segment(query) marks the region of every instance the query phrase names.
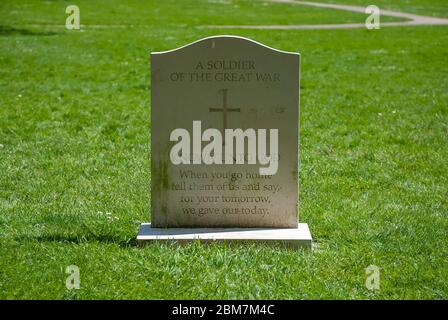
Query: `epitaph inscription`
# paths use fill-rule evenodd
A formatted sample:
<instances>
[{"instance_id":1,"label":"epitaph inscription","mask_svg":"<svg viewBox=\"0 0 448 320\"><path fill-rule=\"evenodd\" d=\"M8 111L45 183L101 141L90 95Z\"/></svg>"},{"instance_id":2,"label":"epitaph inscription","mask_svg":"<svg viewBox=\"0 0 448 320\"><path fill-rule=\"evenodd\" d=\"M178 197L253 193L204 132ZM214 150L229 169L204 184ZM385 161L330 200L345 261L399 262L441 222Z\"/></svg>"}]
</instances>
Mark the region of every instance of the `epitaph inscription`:
<instances>
[{"instance_id":1,"label":"epitaph inscription","mask_svg":"<svg viewBox=\"0 0 448 320\"><path fill-rule=\"evenodd\" d=\"M251 40L239 37L223 36L207 38L175 50L151 54L151 149L152 169L151 214L153 227L296 227L298 222L298 154L299 106L299 55L272 49Z\"/></svg>"}]
</instances>

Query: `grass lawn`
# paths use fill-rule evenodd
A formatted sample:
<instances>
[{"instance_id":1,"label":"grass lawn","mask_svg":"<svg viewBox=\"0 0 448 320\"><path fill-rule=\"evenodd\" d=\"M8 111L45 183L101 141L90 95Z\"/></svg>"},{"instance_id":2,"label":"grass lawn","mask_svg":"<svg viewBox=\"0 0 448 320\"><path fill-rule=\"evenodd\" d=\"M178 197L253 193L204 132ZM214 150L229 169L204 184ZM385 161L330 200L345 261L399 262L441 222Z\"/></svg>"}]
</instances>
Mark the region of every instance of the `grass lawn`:
<instances>
[{"instance_id":1,"label":"grass lawn","mask_svg":"<svg viewBox=\"0 0 448 320\"><path fill-rule=\"evenodd\" d=\"M295 24L364 22L364 15L342 11L254 1L130 1L74 1L80 8L83 31L69 31L64 29L66 1L23 1L1 0L0 5L0 299L53 299L131 298L142 299L193 298L225 298L304 299L311 298L404 299L448 299L448 26L383 28L379 30L221 30L196 27L211 24ZM245 36L279 49L302 53L301 117L300 220L309 224L316 244L314 251L295 251L258 245L231 247L224 244L204 246L197 243L184 246L153 244L139 249L134 240L140 223L149 221L150 161L150 87L149 52L175 48L203 37L223 33ZM378 4L421 14L447 16L446 3L440 0L395 2L382 0ZM365 267L375 265L381 268L381 290L369 291L365 286ZM80 266L81 290L66 290L67 265ZM363 1L341 0L341 4L359 4Z\"/></svg>"},{"instance_id":2,"label":"grass lawn","mask_svg":"<svg viewBox=\"0 0 448 320\"><path fill-rule=\"evenodd\" d=\"M377 6L381 9L388 10L392 10L403 11L407 13L411 13L420 15L440 17L448 17L448 2L445 0L402 0L398 1L384 0L345 0L341 1L329 0L320 0L315 2L339 3L351 5L366 6L373 4Z\"/></svg>"}]
</instances>

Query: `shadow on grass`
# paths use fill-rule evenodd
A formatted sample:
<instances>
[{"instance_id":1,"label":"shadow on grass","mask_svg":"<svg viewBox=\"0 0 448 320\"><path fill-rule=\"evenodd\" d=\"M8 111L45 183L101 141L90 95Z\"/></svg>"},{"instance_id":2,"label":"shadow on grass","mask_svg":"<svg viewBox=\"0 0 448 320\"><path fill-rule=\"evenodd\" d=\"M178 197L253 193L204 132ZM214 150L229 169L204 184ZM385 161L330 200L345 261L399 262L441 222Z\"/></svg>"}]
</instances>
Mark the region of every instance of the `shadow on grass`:
<instances>
[{"instance_id":1,"label":"shadow on grass","mask_svg":"<svg viewBox=\"0 0 448 320\"><path fill-rule=\"evenodd\" d=\"M82 244L88 242L98 242L106 244L114 244L124 248L137 247L137 242L135 238L125 238L108 235L101 235L87 234L75 235L53 234L46 235L40 235L36 236L30 235L25 235L14 237L14 240L18 242L30 242L34 241L41 242L55 242L67 244Z\"/></svg>"},{"instance_id":2,"label":"shadow on grass","mask_svg":"<svg viewBox=\"0 0 448 320\"><path fill-rule=\"evenodd\" d=\"M51 31L37 31L26 29L12 27L10 26L0 25L0 36L19 35L24 35L43 36L47 36L58 35L59 33Z\"/></svg>"},{"instance_id":3,"label":"shadow on grass","mask_svg":"<svg viewBox=\"0 0 448 320\"><path fill-rule=\"evenodd\" d=\"M307 253L311 254L313 250L305 248L297 248L279 243L260 242L246 241L248 242L232 241L228 241L216 242L212 241L208 242L203 242L198 240L190 241L168 241L164 240L148 243L138 244L135 237L126 238L109 235L98 235L89 234L75 235L53 234L49 234L47 235L36 235L38 236L28 235L17 236L13 239L20 243L32 242L47 243L70 244L98 243L105 244L113 244L118 246L121 248L143 248L152 245L178 249L181 248L198 247L206 249L222 248L233 249L239 249L243 248L246 250L251 249L260 250L283 250L288 252L301 253Z\"/></svg>"}]
</instances>

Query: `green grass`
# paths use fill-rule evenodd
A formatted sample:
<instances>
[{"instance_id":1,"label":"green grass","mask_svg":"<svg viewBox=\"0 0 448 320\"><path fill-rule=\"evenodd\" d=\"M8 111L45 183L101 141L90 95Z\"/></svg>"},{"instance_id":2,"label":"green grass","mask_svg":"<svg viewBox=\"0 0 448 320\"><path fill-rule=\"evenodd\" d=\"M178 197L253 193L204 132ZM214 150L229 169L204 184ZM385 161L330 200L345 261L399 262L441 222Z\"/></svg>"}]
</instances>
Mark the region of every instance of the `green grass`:
<instances>
[{"instance_id":1,"label":"green grass","mask_svg":"<svg viewBox=\"0 0 448 320\"><path fill-rule=\"evenodd\" d=\"M425 0L402 0L398 1L384 0L345 0L341 1L333 0L319 0L318 2L339 3L351 5L365 6L372 5L372 4L378 6L380 9L402 11L407 13L411 13L421 15L440 17L448 17L448 2L445 0L433 0L429 1Z\"/></svg>"},{"instance_id":2,"label":"green grass","mask_svg":"<svg viewBox=\"0 0 448 320\"><path fill-rule=\"evenodd\" d=\"M170 0L161 2L156 0L142 1L134 0L124 1L95 1L81 0L76 2L80 8L82 23L87 26L92 25L120 25L163 28L178 26L190 27L203 25L278 24L344 23L357 22L364 22L367 16L345 11L335 11L331 10L258 0L211 0L207 1L201 0L178 1ZM64 27L65 23L65 7L72 3L66 1L46 2L42 3L34 1L18 2L7 1L0 4L1 16L1 25L21 26L28 24L39 24L47 27L54 26ZM402 19L384 17L385 20L398 21Z\"/></svg>"},{"instance_id":3,"label":"green grass","mask_svg":"<svg viewBox=\"0 0 448 320\"><path fill-rule=\"evenodd\" d=\"M448 147L448 59L448 27L421 27L339 30L213 30L194 27L201 24L270 23L326 23L359 22L354 14L331 10L283 5L270 12L265 6L244 1L201 2L197 1L134 2L128 7L117 2L79 1L84 31L68 31L60 26L65 20L65 1L31 2L1 1L0 6L0 265L0 298L88 299L95 298L338 298L446 299L448 295ZM282 50L299 51L302 55L300 206L300 220L309 223L316 245L313 253L261 246L192 245L178 246L152 244L140 249L134 242L139 223L149 220L150 160L149 52L174 48L206 36L228 32L248 37ZM72 264L80 266L82 289L70 291L65 288L65 267ZM365 267L375 264L381 268L381 289L373 292L365 288ZM132 24L136 27L88 28L89 24ZM428 13L442 3L434 0L428 6ZM441 10L433 13L442 16Z\"/></svg>"}]
</instances>

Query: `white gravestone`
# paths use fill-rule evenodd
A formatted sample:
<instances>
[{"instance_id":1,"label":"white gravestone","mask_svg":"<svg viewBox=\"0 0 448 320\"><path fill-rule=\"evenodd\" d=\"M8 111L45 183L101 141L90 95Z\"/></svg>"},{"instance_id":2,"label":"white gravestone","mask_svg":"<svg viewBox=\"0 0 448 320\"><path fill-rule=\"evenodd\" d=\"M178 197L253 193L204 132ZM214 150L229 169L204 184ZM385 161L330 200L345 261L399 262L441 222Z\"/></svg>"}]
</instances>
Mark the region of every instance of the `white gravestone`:
<instances>
[{"instance_id":1,"label":"white gravestone","mask_svg":"<svg viewBox=\"0 0 448 320\"><path fill-rule=\"evenodd\" d=\"M142 224L137 240L171 239L188 240L196 238L207 240L276 240L290 244L311 246L311 237L307 225L298 223L299 113L299 54L276 50L245 38L230 36L217 36L203 39L178 49L151 54L151 217L151 224Z\"/></svg>"}]
</instances>

